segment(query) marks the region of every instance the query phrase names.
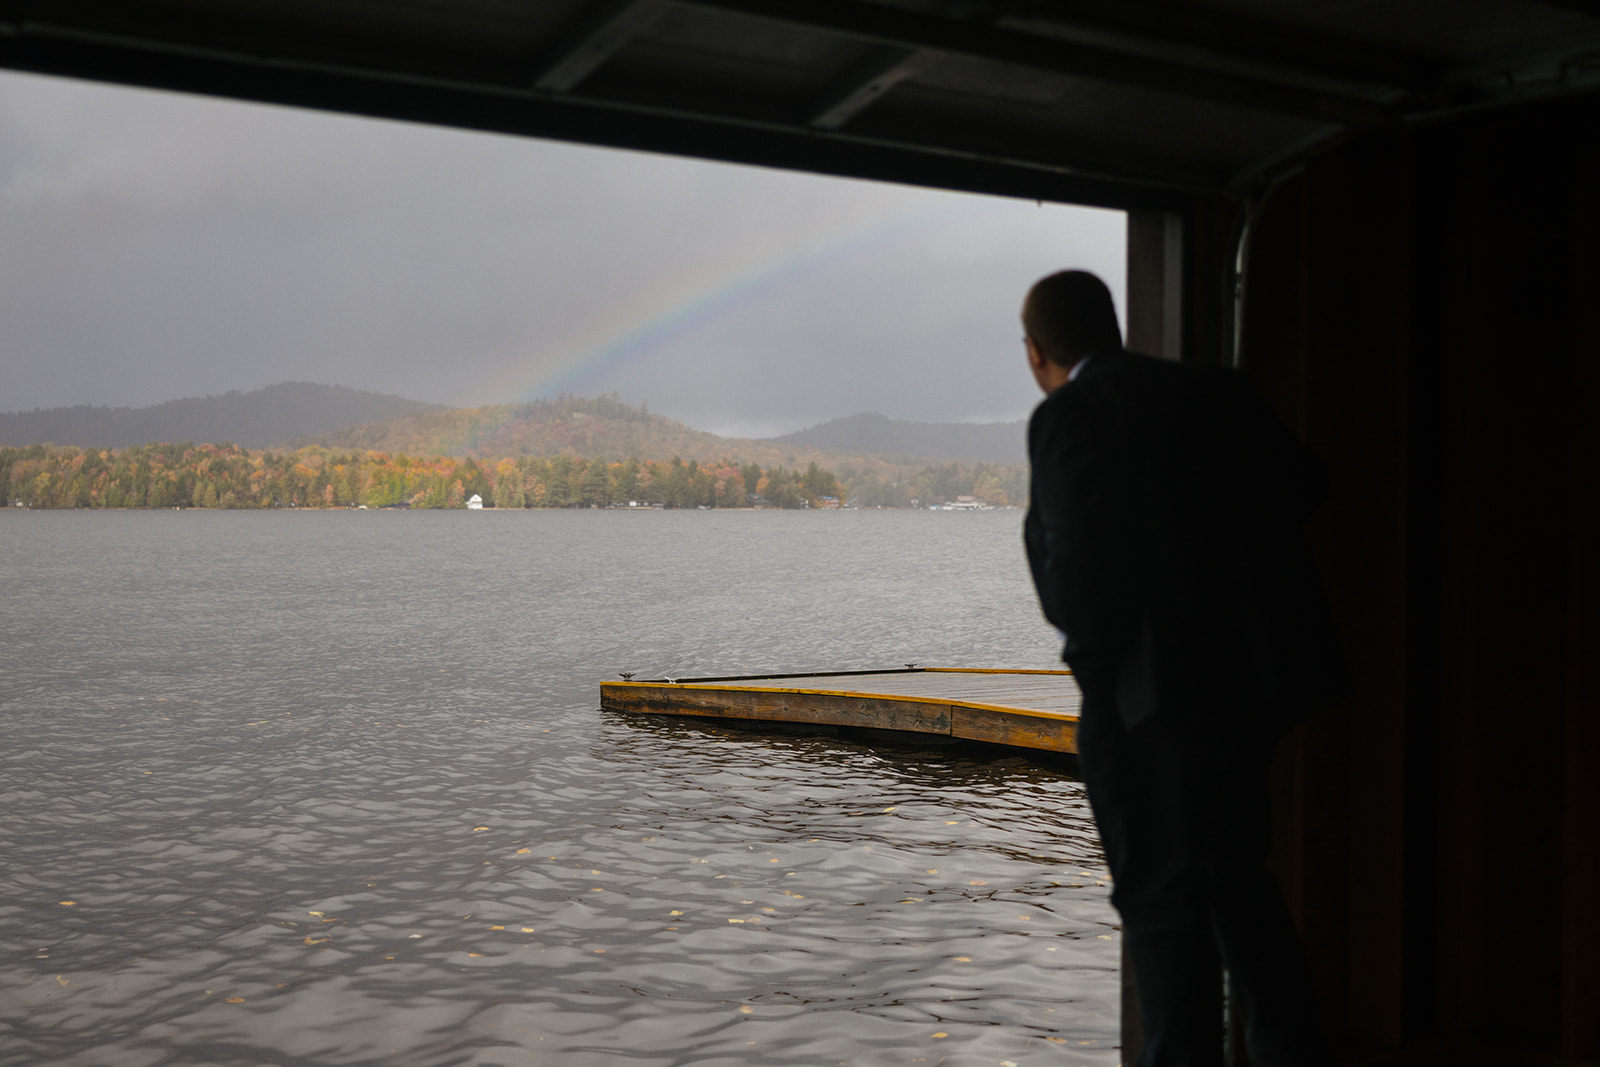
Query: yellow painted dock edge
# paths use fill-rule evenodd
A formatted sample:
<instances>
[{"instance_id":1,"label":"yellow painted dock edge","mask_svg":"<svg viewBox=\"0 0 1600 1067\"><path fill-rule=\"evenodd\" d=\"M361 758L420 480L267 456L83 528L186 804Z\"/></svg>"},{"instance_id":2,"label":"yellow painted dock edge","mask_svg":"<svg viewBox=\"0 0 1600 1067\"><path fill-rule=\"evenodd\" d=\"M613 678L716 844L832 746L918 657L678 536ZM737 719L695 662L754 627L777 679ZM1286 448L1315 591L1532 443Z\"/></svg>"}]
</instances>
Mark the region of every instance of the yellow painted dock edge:
<instances>
[{"instance_id":1,"label":"yellow painted dock edge","mask_svg":"<svg viewBox=\"0 0 1600 1067\"><path fill-rule=\"evenodd\" d=\"M827 725L939 735L1018 747L1076 754L1077 715L926 696L909 696L842 689L651 681L601 682L601 708L624 712ZM1067 671L937 668L924 668L930 672L982 674L1071 674Z\"/></svg>"}]
</instances>

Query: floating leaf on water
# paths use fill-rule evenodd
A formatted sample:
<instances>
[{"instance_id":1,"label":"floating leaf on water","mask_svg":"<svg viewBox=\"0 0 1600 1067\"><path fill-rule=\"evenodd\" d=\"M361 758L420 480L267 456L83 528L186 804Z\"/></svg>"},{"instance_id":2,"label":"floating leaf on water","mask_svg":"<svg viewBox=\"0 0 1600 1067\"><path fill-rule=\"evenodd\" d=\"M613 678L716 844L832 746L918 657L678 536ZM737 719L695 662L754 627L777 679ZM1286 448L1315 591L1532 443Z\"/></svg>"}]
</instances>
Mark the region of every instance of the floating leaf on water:
<instances>
[{"instance_id":1,"label":"floating leaf on water","mask_svg":"<svg viewBox=\"0 0 1600 1067\"><path fill-rule=\"evenodd\" d=\"M745 923L745 919L735 918L730 918L726 921L731 924L741 924Z\"/></svg>"},{"instance_id":2,"label":"floating leaf on water","mask_svg":"<svg viewBox=\"0 0 1600 1067\"><path fill-rule=\"evenodd\" d=\"M741 1005L739 1011L744 1014L749 1014L754 1012L754 1007L750 1005Z\"/></svg>"},{"instance_id":3,"label":"floating leaf on water","mask_svg":"<svg viewBox=\"0 0 1600 1067\"><path fill-rule=\"evenodd\" d=\"M61 975L56 976L56 980L63 988L69 984L69 979Z\"/></svg>"},{"instance_id":4,"label":"floating leaf on water","mask_svg":"<svg viewBox=\"0 0 1600 1067\"><path fill-rule=\"evenodd\" d=\"M244 1003L246 998L240 997L231 997L226 999L226 1003L235 1004Z\"/></svg>"},{"instance_id":5,"label":"floating leaf on water","mask_svg":"<svg viewBox=\"0 0 1600 1067\"><path fill-rule=\"evenodd\" d=\"M484 954L475 952L470 952L466 954L471 958L482 958Z\"/></svg>"},{"instance_id":6,"label":"floating leaf on water","mask_svg":"<svg viewBox=\"0 0 1600 1067\"><path fill-rule=\"evenodd\" d=\"M954 961L959 962L972 962L971 957L959 956L961 957L953 957Z\"/></svg>"},{"instance_id":7,"label":"floating leaf on water","mask_svg":"<svg viewBox=\"0 0 1600 1067\"><path fill-rule=\"evenodd\" d=\"M948 1032L936 1032L931 1036L936 1039L943 1039L948 1037Z\"/></svg>"},{"instance_id":8,"label":"floating leaf on water","mask_svg":"<svg viewBox=\"0 0 1600 1067\"><path fill-rule=\"evenodd\" d=\"M531 853L531 850L527 848L519 848L514 854L518 855Z\"/></svg>"},{"instance_id":9,"label":"floating leaf on water","mask_svg":"<svg viewBox=\"0 0 1600 1067\"><path fill-rule=\"evenodd\" d=\"M527 933L531 933L536 932L534 928L524 926L520 928L522 932Z\"/></svg>"},{"instance_id":10,"label":"floating leaf on water","mask_svg":"<svg viewBox=\"0 0 1600 1067\"><path fill-rule=\"evenodd\" d=\"M69 907L76 906L77 902L72 900L64 900L59 902L60 906Z\"/></svg>"},{"instance_id":11,"label":"floating leaf on water","mask_svg":"<svg viewBox=\"0 0 1600 1067\"><path fill-rule=\"evenodd\" d=\"M327 937L317 938L309 936L305 938L303 943L308 946L312 946L331 941L331 937Z\"/></svg>"},{"instance_id":12,"label":"floating leaf on water","mask_svg":"<svg viewBox=\"0 0 1600 1067\"><path fill-rule=\"evenodd\" d=\"M681 910L673 910L669 912L669 916L681 916L686 913Z\"/></svg>"},{"instance_id":13,"label":"floating leaf on water","mask_svg":"<svg viewBox=\"0 0 1600 1067\"><path fill-rule=\"evenodd\" d=\"M325 915L325 912L321 911L309 911L308 914L312 916L321 917Z\"/></svg>"},{"instance_id":14,"label":"floating leaf on water","mask_svg":"<svg viewBox=\"0 0 1600 1067\"><path fill-rule=\"evenodd\" d=\"M473 828L472 827L472 832L479 832L488 830L490 828L487 826L478 826Z\"/></svg>"},{"instance_id":15,"label":"floating leaf on water","mask_svg":"<svg viewBox=\"0 0 1600 1067\"><path fill-rule=\"evenodd\" d=\"M493 925L487 928L492 931L502 931L506 928L502 925Z\"/></svg>"}]
</instances>

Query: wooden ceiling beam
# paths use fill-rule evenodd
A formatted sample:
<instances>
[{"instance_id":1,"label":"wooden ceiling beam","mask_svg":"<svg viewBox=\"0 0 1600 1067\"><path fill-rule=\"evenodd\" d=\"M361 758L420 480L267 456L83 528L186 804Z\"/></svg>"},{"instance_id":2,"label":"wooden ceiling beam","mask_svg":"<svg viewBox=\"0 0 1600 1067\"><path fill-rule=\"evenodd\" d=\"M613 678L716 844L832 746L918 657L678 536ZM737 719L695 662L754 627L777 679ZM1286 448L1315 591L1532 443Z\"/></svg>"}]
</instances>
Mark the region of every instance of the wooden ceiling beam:
<instances>
[{"instance_id":1,"label":"wooden ceiling beam","mask_svg":"<svg viewBox=\"0 0 1600 1067\"><path fill-rule=\"evenodd\" d=\"M932 52L885 47L877 51L863 63L852 70L818 103L806 124L814 128L824 130L837 130L896 86L937 62L938 56Z\"/></svg>"},{"instance_id":2,"label":"wooden ceiling beam","mask_svg":"<svg viewBox=\"0 0 1600 1067\"><path fill-rule=\"evenodd\" d=\"M1042 0L1024 0L1007 8L1001 24L1010 28L1096 43L1115 51L1155 58L1165 57L1210 69L1272 72L1262 75L1299 82L1314 81L1400 93L1425 89L1440 73L1437 65L1416 56L1347 40L1327 31L1308 33L1298 28L1213 8L1165 0L1076 0L1071 6ZM1600 0L1550 0L1550 2L1596 3Z\"/></svg>"},{"instance_id":3,"label":"wooden ceiling beam","mask_svg":"<svg viewBox=\"0 0 1600 1067\"><path fill-rule=\"evenodd\" d=\"M1536 2L1574 12L1591 18L1600 19L1600 0L1536 0Z\"/></svg>"},{"instance_id":4,"label":"wooden ceiling beam","mask_svg":"<svg viewBox=\"0 0 1600 1067\"><path fill-rule=\"evenodd\" d=\"M663 105L600 101L573 94L548 93L339 66L327 66L210 49L179 48L164 42L51 30L37 24L24 33L0 34L0 68L5 68L463 128L996 195L1120 208L1177 209L1196 193L1214 189L1211 181L1151 175L1146 168L1122 170L1122 162L1093 153L1094 160L1026 159L989 154L992 146L949 146L815 130L800 124L712 116Z\"/></svg>"},{"instance_id":5,"label":"wooden ceiling beam","mask_svg":"<svg viewBox=\"0 0 1600 1067\"><path fill-rule=\"evenodd\" d=\"M1260 112L1275 113L1348 127L1379 127L1390 123L1389 109L1362 96L1306 88L1258 77L1234 74L986 25L957 21L854 0L671 0L678 5L802 26L808 29L916 52L924 51L983 60L1180 95Z\"/></svg>"},{"instance_id":6,"label":"wooden ceiling beam","mask_svg":"<svg viewBox=\"0 0 1600 1067\"><path fill-rule=\"evenodd\" d=\"M530 79L532 87L542 91L560 93L569 92L647 29L662 14L662 6L655 0L615 0L589 10L559 36L557 43L545 52Z\"/></svg>"}]
</instances>

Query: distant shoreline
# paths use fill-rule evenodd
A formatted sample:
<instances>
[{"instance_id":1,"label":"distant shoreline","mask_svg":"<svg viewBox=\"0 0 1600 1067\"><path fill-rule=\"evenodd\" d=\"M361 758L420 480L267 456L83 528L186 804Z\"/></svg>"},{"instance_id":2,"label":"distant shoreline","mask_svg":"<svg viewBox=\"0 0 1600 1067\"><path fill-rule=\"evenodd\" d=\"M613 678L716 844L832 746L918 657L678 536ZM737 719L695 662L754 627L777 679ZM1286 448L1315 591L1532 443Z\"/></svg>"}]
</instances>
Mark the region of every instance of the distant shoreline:
<instances>
[{"instance_id":1,"label":"distant shoreline","mask_svg":"<svg viewBox=\"0 0 1600 1067\"><path fill-rule=\"evenodd\" d=\"M603 460L565 454L492 459L335 449L312 445L281 452L212 444L161 443L118 450L38 445L0 448L0 503L37 509L128 509L317 510L407 508L520 510L550 508L759 510L763 509L916 508L935 506L970 509L1017 504L1026 498L1026 468L953 463L906 471L842 465L837 473L810 461L803 469L734 460Z\"/></svg>"}]
</instances>

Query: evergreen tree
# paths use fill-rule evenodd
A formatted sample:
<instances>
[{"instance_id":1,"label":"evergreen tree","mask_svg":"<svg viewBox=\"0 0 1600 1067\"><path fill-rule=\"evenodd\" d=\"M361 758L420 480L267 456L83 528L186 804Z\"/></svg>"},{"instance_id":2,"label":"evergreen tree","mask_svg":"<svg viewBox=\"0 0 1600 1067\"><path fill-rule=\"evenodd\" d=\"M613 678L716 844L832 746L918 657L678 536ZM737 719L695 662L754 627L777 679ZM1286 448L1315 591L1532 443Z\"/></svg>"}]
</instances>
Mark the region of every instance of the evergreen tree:
<instances>
[{"instance_id":1,"label":"evergreen tree","mask_svg":"<svg viewBox=\"0 0 1600 1067\"><path fill-rule=\"evenodd\" d=\"M582 502L593 507L605 507L611 503L611 480L607 465L603 461L595 460L590 463L581 483Z\"/></svg>"}]
</instances>

